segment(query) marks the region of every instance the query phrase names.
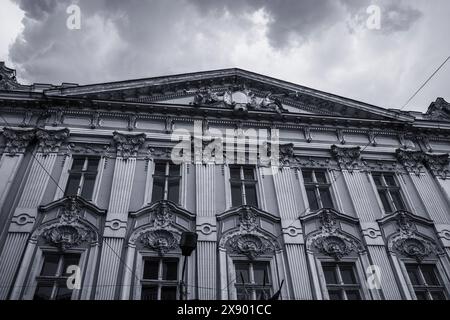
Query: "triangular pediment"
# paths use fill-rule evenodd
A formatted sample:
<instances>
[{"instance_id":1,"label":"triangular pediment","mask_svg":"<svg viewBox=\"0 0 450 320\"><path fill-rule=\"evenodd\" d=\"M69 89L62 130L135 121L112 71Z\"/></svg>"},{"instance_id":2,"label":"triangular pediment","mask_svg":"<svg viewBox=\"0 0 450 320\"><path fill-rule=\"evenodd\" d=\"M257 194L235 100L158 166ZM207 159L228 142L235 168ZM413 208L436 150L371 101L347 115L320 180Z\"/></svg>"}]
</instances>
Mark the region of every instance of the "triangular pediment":
<instances>
[{"instance_id":1,"label":"triangular pediment","mask_svg":"<svg viewBox=\"0 0 450 320\"><path fill-rule=\"evenodd\" d=\"M381 120L412 121L413 117L407 114L386 109L334 95L240 69L224 69L218 70L116 82L78 86L62 87L45 91L46 95L56 97L76 97L100 100L121 101L146 104L150 103L167 105L218 108L232 108L238 111L242 109L280 113L332 116L336 117Z\"/></svg>"}]
</instances>

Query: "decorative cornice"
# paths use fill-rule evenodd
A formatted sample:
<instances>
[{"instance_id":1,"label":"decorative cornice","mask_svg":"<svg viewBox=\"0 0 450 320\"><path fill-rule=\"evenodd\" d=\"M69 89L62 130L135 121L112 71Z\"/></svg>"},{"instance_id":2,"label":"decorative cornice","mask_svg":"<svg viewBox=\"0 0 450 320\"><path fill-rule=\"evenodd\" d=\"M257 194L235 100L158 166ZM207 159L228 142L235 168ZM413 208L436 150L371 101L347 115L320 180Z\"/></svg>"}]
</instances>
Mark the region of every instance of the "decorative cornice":
<instances>
[{"instance_id":1,"label":"decorative cornice","mask_svg":"<svg viewBox=\"0 0 450 320\"><path fill-rule=\"evenodd\" d=\"M120 133L116 131L113 134L113 139L117 152L117 156L122 158L126 160L132 157L137 157L139 149L141 148L144 143L146 138L145 134L132 135L128 135Z\"/></svg>"},{"instance_id":2,"label":"decorative cornice","mask_svg":"<svg viewBox=\"0 0 450 320\"><path fill-rule=\"evenodd\" d=\"M351 171L359 168L362 164L360 160L361 154L361 147L341 147L334 145L331 148L332 156L336 159L342 169Z\"/></svg>"},{"instance_id":3,"label":"decorative cornice","mask_svg":"<svg viewBox=\"0 0 450 320\"><path fill-rule=\"evenodd\" d=\"M36 137L38 141L38 151L44 154L54 153L58 152L61 146L66 140L69 137L70 131L69 129L55 130L45 130L40 128L36 130Z\"/></svg>"},{"instance_id":4,"label":"decorative cornice","mask_svg":"<svg viewBox=\"0 0 450 320\"><path fill-rule=\"evenodd\" d=\"M6 142L5 153L10 154L12 157L18 153L25 153L26 149L30 143L35 137L35 129L29 130L25 130L8 128L4 128L3 132L4 138L5 136Z\"/></svg>"}]
</instances>

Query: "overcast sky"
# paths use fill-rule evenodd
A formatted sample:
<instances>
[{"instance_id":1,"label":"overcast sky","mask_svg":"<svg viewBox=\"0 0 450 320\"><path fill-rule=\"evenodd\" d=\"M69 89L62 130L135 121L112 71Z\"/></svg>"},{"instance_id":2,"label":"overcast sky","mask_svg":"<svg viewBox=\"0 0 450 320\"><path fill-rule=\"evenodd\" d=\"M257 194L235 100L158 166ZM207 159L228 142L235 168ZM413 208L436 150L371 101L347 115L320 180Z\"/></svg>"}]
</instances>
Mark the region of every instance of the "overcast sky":
<instances>
[{"instance_id":1,"label":"overcast sky","mask_svg":"<svg viewBox=\"0 0 450 320\"><path fill-rule=\"evenodd\" d=\"M187 0L0 0L0 60L6 60L9 66L16 68L21 81L25 83L37 82L59 84L64 81L86 84L232 67L236 67L388 108L401 108L408 99L450 54L450 0L372 0ZM450 102L450 61L405 109L424 111L439 96ZM66 11L70 4L77 4L81 10L81 29L71 30L65 26L69 15ZM370 16L366 10L373 3L381 9L381 24L379 30L368 28L366 23Z\"/></svg>"}]
</instances>

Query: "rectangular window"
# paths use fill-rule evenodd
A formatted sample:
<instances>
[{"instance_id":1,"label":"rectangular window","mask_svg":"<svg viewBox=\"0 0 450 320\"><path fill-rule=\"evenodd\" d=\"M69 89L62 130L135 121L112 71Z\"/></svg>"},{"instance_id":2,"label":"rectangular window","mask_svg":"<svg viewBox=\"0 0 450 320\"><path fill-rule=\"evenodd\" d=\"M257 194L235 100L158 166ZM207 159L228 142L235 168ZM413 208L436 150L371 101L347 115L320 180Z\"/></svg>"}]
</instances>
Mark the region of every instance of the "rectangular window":
<instances>
[{"instance_id":1,"label":"rectangular window","mask_svg":"<svg viewBox=\"0 0 450 320\"><path fill-rule=\"evenodd\" d=\"M92 200L96 178L97 176L99 162L100 158L96 157L74 157L71 169L69 171L69 176L65 192L65 196L80 196L87 200Z\"/></svg>"},{"instance_id":2,"label":"rectangular window","mask_svg":"<svg viewBox=\"0 0 450 320\"><path fill-rule=\"evenodd\" d=\"M354 265L350 263L322 263L322 266L329 297L330 300L362 300L361 294L360 285L357 278Z\"/></svg>"},{"instance_id":3,"label":"rectangular window","mask_svg":"<svg viewBox=\"0 0 450 320\"><path fill-rule=\"evenodd\" d=\"M405 210L406 208L405 204L401 195L400 188L395 177L394 173L373 173L372 175L385 212L389 214L401 210Z\"/></svg>"},{"instance_id":4,"label":"rectangular window","mask_svg":"<svg viewBox=\"0 0 450 320\"><path fill-rule=\"evenodd\" d=\"M37 287L34 296L34 300L71 300L73 291L67 287L67 282L68 278L71 274L66 273L69 266L74 265L78 266L80 258L80 254L68 254L48 253L44 253L43 258L43 265L40 274L37 278Z\"/></svg>"},{"instance_id":5,"label":"rectangular window","mask_svg":"<svg viewBox=\"0 0 450 320\"><path fill-rule=\"evenodd\" d=\"M179 260L176 258L150 258L144 260L144 264L142 281L141 300L177 300L178 284L178 270Z\"/></svg>"},{"instance_id":6,"label":"rectangular window","mask_svg":"<svg viewBox=\"0 0 450 320\"><path fill-rule=\"evenodd\" d=\"M443 283L439 275L435 265L423 264L406 264L406 268L409 278L414 290L417 300L446 300L447 297Z\"/></svg>"},{"instance_id":7,"label":"rectangular window","mask_svg":"<svg viewBox=\"0 0 450 320\"><path fill-rule=\"evenodd\" d=\"M237 300L265 300L271 297L271 292L272 285L268 262L249 262L239 261L235 262L236 282L235 286L237 295Z\"/></svg>"},{"instance_id":8,"label":"rectangular window","mask_svg":"<svg viewBox=\"0 0 450 320\"><path fill-rule=\"evenodd\" d=\"M307 196L310 210L313 211L324 208L334 208L334 207L330 191L331 183L329 182L327 174L325 170L306 170L302 172Z\"/></svg>"},{"instance_id":9,"label":"rectangular window","mask_svg":"<svg viewBox=\"0 0 450 320\"><path fill-rule=\"evenodd\" d=\"M168 200L178 204L179 201L179 189L181 176L180 171L180 165L176 165L169 161L165 162L156 162L153 177L152 202L163 200Z\"/></svg>"},{"instance_id":10,"label":"rectangular window","mask_svg":"<svg viewBox=\"0 0 450 320\"><path fill-rule=\"evenodd\" d=\"M254 167L234 165L230 167L230 182L231 186L232 206L235 207L243 205L247 205L251 206L258 207L257 191L256 187L257 183Z\"/></svg>"}]
</instances>

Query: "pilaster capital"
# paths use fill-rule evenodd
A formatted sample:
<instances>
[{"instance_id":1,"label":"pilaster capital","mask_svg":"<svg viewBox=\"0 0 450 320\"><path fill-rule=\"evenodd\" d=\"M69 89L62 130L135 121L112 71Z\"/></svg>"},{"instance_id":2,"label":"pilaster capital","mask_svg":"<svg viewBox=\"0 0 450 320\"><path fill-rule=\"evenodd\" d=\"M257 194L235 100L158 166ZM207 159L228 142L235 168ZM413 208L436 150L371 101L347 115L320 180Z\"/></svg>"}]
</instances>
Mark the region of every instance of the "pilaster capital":
<instances>
[{"instance_id":1,"label":"pilaster capital","mask_svg":"<svg viewBox=\"0 0 450 320\"><path fill-rule=\"evenodd\" d=\"M5 153L9 154L9 155L13 156L19 153L25 153L26 149L30 143L35 137L35 130L33 129L30 130L20 129L4 128L3 132L3 136L4 136L6 140Z\"/></svg>"},{"instance_id":2,"label":"pilaster capital","mask_svg":"<svg viewBox=\"0 0 450 320\"><path fill-rule=\"evenodd\" d=\"M144 143L146 138L146 134L131 135L123 134L116 131L113 134L113 139L117 152L117 156L127 159L131 157L137 157L138 152Z\"/></svg>"},{"instance_id":3,"label":"pilaster capital","mask_svg":"<svg viewBox=\"0 0 450 320\"><path fill-rule=\"evenodd\" d=\"M362 165L361 158L361 149L359 146L355 147L341 147L334 144L331 148L331 152L333 156L337 161L342 170L348 170L353 171L351 170L358 169Z\"/></svg>"},{"instance_id":4,"label":"pilaster capital","mask_svg":"<svg viewBox=\"0 0 450 320\"><path fill-rule=\"evenodd\" d=\"M36 131L36 137L38 141L38 151L46 155L52 153L58 152L62 144L66 141L70 134L70 130L66 128L61 130L47 130L38 128Z\"/></svg>"}]
</instances>

